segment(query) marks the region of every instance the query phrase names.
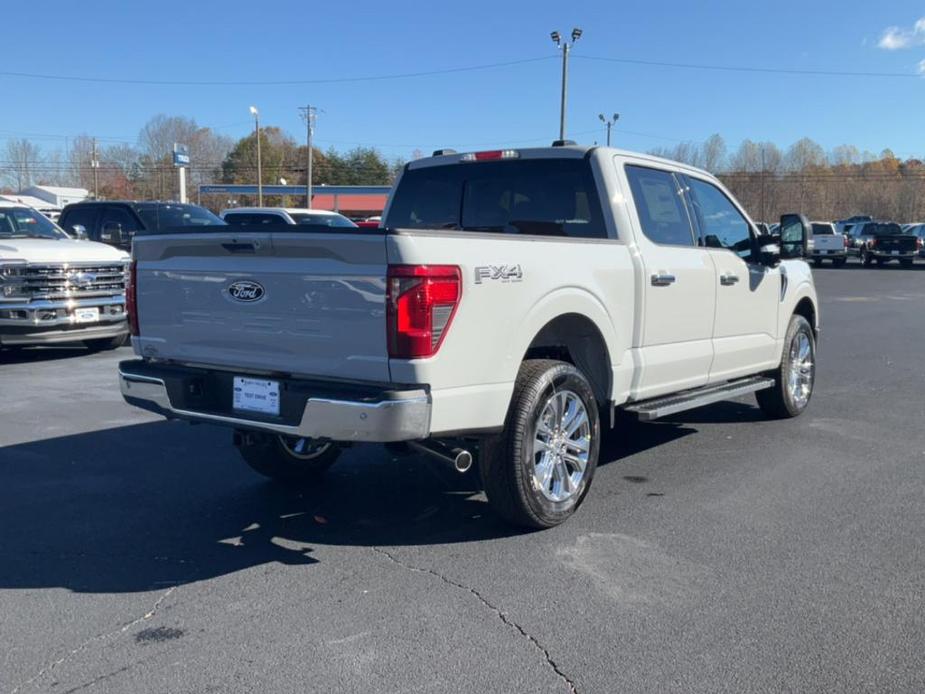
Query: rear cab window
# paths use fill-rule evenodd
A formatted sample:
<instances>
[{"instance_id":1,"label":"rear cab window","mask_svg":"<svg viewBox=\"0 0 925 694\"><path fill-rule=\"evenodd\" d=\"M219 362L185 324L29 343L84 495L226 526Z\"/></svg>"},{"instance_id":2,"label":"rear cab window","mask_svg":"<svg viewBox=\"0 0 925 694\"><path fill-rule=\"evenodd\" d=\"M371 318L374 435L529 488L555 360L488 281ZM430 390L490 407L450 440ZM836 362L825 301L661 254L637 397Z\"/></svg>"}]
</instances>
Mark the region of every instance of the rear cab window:
<instances>
[{"instance_id":1,"label":"rear cab window","mask_svg":"<svg viewBox=\"0 0 925 694\"><path fill-rule=\"evenodd\" d=\"M271 224L284 224L288 223L286 219L279 215L271 213L226 213L223 220L228 224L233 225L248 225Z\"/></svg>"},{"instance_id":2,"label":"rear cab window","mask_svg":"<svg viewBox=\"0 0 925 694\"><path fill-rule=\"evenodd\" d=\"M385 225L392 228L444 230L604 239L608 236L590 164L586 159L552 158L465 162L406 169L396 189Z\"/></svg>"},{"instance_id":3,"label":"rear cab window","mask_svg":"<svg viewBox=\"0 0 925 694\"><path fill-rule=\"evenodd\" d=\"M832 225L823 223L812 223L812 231L814 236L819 235L834 235L834 231Z\"/></svg>"}]
</instances>

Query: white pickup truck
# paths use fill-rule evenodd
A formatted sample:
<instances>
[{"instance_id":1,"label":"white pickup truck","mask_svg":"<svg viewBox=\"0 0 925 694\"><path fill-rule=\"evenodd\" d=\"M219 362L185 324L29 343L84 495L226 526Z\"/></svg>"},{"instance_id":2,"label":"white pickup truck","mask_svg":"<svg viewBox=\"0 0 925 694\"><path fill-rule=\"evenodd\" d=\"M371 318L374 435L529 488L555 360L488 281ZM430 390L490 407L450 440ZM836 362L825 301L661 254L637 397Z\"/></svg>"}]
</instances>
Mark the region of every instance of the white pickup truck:
<instances>
[{"instance_id":1,"label":"white pickup truck","mask_svg":"<svg viewBox=\"0 0 925 694\"><path fill-rule=\"evenodd\" d=\"M818 267L822 265L824 260L831 260L834 267L841 267L846 264L848 255L848 241L846 235L836 232L835 224L828 222L815 222L811 222L813 237L812 258L814 265Z\"/></svg>"},{"instance_id":2,"label":"white pickup truck","mask_svg":"<svg viewBox=\"0 0 925 694\"><path fill-rule=\"evenodd\" d=\"M20 204L0 203L0 345L7 348L75 342L81 342L91 349L110 349L123 345L129 335L125 309L125 284L129 262L128 253L104 244L73 239L35 209Z\"/></svg>"},{"instance_id":3,"label":"white pickup truck","mask_svg":"<svg viewBox=\"0 0 925 694\"><path fill-rule=\"evenodd\" d=\"M406 166L392 193L381 229L274 232L220 227L179 235L136 237L128 301L137 359L120 363L122 393L129 403L171 417L230 426L244 459L256 470L277 479L298 480L319 473L349 441L403 442L465 470L476 460L489 501L503 517L523 527L550 527L572 515L588 491L596 468L602 428L613 424L618 407L648 420L754 391L768 416L791 417L802 413L813 392L819 312L811 271L804 259L812 239L808 221L794 214L782 218L780 236L759 236L745 211L713 175L678 163L613 149L559 143L547 148L466 153L443 150Z\"/></svg>"}]
</instances>

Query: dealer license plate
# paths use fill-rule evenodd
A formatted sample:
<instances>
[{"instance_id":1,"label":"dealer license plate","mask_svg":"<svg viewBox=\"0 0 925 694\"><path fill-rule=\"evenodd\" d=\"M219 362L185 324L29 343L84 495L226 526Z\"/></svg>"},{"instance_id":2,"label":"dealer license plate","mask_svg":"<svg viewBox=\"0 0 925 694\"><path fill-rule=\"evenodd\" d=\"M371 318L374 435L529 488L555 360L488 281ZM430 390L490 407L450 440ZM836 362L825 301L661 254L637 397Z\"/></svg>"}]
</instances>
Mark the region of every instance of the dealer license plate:
<instances>
[{"instance_id":1,"label":"dealer license plate","mask_svg":"<svg viewBox=\"0 0 925 694\"><path fill-rule=\"evenodd\" d=\"M233 386L233 408L237 410L248 411L278 416L280 412L279 397L279 382L270 380L241 377L234 377Z\"/></svg>"},{"instance_id":2,"label":"dealer license plate","mask_svg":"<svg viewBox=\"0 0 925 694\"><path fill-rule=\"evenodd\" d=\"M74 312L75 323L90 323L99 322L100 318L100 311L98 307L94 307L90 308L76 308Z\"/></svg>"}]
</instances>

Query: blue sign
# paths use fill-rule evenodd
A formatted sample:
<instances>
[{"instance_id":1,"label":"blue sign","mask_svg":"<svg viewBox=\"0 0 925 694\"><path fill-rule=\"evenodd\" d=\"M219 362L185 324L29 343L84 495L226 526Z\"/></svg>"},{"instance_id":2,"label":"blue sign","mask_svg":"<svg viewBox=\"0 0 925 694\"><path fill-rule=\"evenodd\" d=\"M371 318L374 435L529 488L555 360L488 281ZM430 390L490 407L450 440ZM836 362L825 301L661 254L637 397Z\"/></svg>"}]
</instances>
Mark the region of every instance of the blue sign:
<instances>
[{"instance_id":1,"label":"blue sign","mask_svg":"<svg viewBox=\"0 0 925 694\"><path fill-rule=\"evenodd\" d=\"M178 143L174 145L173 158L174 167L180 167L189 166L190 162L189 150L187 145L179 144Z\"/></svg>"}]
</instances>

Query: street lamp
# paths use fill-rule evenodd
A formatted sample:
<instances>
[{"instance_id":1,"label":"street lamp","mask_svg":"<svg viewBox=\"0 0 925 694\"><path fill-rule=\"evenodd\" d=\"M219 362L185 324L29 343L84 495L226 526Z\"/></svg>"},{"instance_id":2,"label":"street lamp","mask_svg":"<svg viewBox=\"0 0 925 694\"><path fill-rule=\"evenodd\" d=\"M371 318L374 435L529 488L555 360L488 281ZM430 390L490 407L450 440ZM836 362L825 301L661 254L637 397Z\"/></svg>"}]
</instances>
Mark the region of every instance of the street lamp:
<instances>
[{"instance_id":1,"label":"street lamp","mask_svg":"<svg viewBox=\"0 0 925 694\"><path fill-rule=\"evenodd\" d=\"M260 137L259 116L258 109L252 105L249 109L255 120L255 134L257 145L257 179L258 201L258 207L263 207L262 182L262 170L261 147Z\"/></svg>"},{"instance_id":2,"label":"street lamp","mask_svg":"<svg viewBox=\"0 0 925 694\"><path fill-rule=\"evenodd\" d=\"M582 29L575 27L571 33L571 42L567 41L563 41L561 36L558 31L553 31L550 35L552 40L562 51L563 60L562 69L561 101L560 110L560 126L559 139L564 141L566 129L566 110L567 94L568 72L568 59L571 48L574 44L582 35Z\"/></svg>"},{"instance_id":3,"label":"street lamp","mask_svg":"<svg viewBox=\"0 0 925 694\"><path fill-rule=\"evenodd\" d=\"M615 125L619 118L619 114L614 112L612 119L608 120L603 114L599 114L599 118L606 126L606 145L609 147L611 143L611 129L613 125Z\"/></svg>"}]
</instances>

